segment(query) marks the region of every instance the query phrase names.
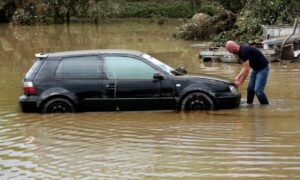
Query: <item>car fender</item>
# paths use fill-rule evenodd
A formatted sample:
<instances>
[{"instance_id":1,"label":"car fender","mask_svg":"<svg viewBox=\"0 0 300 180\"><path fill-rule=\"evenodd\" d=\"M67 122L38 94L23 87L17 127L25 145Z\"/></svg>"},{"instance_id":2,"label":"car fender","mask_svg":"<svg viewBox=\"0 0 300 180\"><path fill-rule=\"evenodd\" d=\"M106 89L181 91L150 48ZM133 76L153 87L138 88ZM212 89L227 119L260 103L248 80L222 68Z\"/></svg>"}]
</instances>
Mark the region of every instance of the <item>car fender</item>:
<instances>
[{"instance_id":1,"label":"car fender","mask_svg":"<svg viewBox=\"0 0 300 180\"><path fill-rule=\"evenodd\" d=\"M75 94L71 92L66 89L58 87L54 87L47 90L42 93L37 103L38 108L39 107L45 102L49 99L55 97L60 97L65 98L71 101L75 106L77 108L79 104L79 101Z\"/></svg>"},{"instance_id":2,"label":"car fender","mask_svg":"<svg viewBox=\"0 0 300 180\"><path fill-rule=\"evenodd\" d=\"M180 102L186 95L191 93L194 92L201 92L205 93L211 97L212 99L213 97L213 101L216 102L216 98L215 93L211 90L212 89L203 84L201 87L194 85L190 85L181 90L178 94L178 97L176 98L177 102Z\"/></svg>"}]
</instances>

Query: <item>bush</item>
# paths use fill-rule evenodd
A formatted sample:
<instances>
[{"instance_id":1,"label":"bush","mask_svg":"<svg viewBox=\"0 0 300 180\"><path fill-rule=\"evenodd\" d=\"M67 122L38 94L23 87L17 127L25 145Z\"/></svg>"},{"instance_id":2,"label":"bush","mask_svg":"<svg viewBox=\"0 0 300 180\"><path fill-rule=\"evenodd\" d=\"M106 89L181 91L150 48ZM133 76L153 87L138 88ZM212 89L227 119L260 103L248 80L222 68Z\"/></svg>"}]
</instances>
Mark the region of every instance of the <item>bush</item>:
<instances>
[{"instance_id":1,"label":"bush","mask_svg":"<svg viewBox=\"0 0 300 180\"><path fill-rule=\"evenodd\" d=\"M20 8L15 11L12 17L12 24L15 25L25 25L44 24L50 24L51 22L49 12L47 11L47 7L42 5L43 4L29 3L28 5L23 8Z\"/></svg>"},{"instance_id":2,"label":"bush","mask_svg":"<svg viewBox=\"0 0 300 180\"><path fill-rule=\"evenodd\" d=\"M162 12L165 12L165 17L174 18L189 18L193 16L194 14L194 13L190 8L188 4L181 2L176 2L166 6L162 6L161 9Z\"/></svg>"},{"instance_id":3,"label":"bush","mask_svg":"<svg viewBox=\"0 0 300 180\"><path fill-rule=\"evenodd\" d=\"M200 13L195 15L194 14L193 18L179 27L179 31L175 36L178 38L180 38L188 40L203 40L208 39L211 34L215 33L216 29L214 29L213 23L213 19L212 17L202 13Z\"/></svg>"},{"instance_id":4,"label":"bush","mask_svg":"<svg viewBox=\"0 0 300 180\"><path fill-rule=\"evenodd\" d=\"M239 15L236 25L237 28L224 32L214 36L212 36L212 40L216 42L222 43L229 39L233 39L243 43L262 42L262 36L261 25L266 24L270 25L275 24L292 23L295 17L299 16L300 14L298 10L300 7L299 0L288 0L284 1L280 0L270 0L268 1L254 0L252 1L247 1L244 8L242 10Z\"/></svg>"},{"instance_id":5,"label":"bush","mask_svg":"<svg viewBox=\"0 0 300 180\"><path fill-rule=\"evenodd\" d=\"M39 17L35 16L28 11L27 11L24 9L17 9L13 15L12 19L12 23L15 25L31 25L36 24L38 18Z\"/></svg>"},{"instance_id":6,"label":"bush","mask_svg":"<svg viewBox=\"0 0 300 180\"><path fill-rule=\"evenodd\" d=\"M241 43L246 43L257 42L262 40L261 21L255 17L245 17L241 16L243 17L239 17L234 27L236 28L233 28L229 29L218 34L214 35L211 36L211 40L218 43L222 44L228 40L236 40L240 42Z\"/></svg>"},{"instance_id":7,"label":"bush","mask_svg":"<svg viewBox=\"0 0 300 180\"><path fill-rule=\"evenodd\" d=\"M236 16L232 13L224 10L219 14L214 16L210 16L206 14L202 13L197 14L193 16L193 18L179 27L179 31L175 36L175 37L189 40L208 40L213 34L217 34L223 32L232 28L236 20Z\"/></svg>"},{"instance_id":8,"label":"bush","mask_svg":"<svg viewBox=\"0 0 300 180\"><path fill-rule=\"evenodd\" d=\"M213 16L219 14L224 11L226 10L221 6L214 3L206 3L202 5L200 9L201 12L206 14L210 16Z\"/></svg>"}]
</instances>

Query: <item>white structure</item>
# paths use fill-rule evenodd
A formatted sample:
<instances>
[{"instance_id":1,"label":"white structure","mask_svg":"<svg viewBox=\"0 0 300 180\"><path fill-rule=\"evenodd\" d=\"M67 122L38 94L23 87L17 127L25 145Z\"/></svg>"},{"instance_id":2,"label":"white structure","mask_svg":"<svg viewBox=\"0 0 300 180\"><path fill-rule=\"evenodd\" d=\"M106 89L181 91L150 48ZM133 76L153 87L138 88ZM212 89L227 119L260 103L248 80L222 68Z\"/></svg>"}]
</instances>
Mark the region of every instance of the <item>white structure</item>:
<instances>
[{"instance_id":1,"label":"white structure","mask_svg":"<svg viewBox=\"0 0 300 180\"><path fill-rule=\"evenodd\" d=\"M293 29L294 27L290 25L280 25L276 26L272 25L264 25L262 26L263 30L263 36L264 40L268 39L279 38L285 37L292 34L293 33ZM295 34L296 35L300 35L300 27L299 25L296 29Z\"/></svg>"}]
</instances>

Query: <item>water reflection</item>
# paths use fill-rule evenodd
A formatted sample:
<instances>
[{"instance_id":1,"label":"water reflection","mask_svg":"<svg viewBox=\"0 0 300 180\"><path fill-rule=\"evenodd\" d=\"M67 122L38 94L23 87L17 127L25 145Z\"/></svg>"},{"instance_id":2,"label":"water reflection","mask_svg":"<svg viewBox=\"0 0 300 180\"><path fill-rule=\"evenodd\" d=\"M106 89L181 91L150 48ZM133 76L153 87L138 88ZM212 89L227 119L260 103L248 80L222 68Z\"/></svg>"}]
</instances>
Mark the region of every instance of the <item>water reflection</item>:
<instances>
[{"instance_id":1,"label":"water reflection","mask_svg":"<svg viewBox=\"0 0 300 180\"><path fill-rule=\"evenodd\" d=\"M170 37L176 26L176 22L161 26L145 22L132 21L125 23L103 24L98 26L77 24L66 26L11 27L6 25L0 25L0 167L0 179L19 179L37 178L58 179L71 177L79 179L88 177L92 178L115 179L170 179L181 178L186 179L249 178L268 179L283 178L296 179L300 178L300 155L299 151L300 141L300 128L299 117L300 103L298 93L300 86L300 64L288 64L284 66L272 63L269 81L266 91L271 101L270 106L260 106L257 100L251 107L243 103L239 109L205 112L118 112L84 113L57 115L25 114L19 112L17 98L21 92L21 82L24 74L32 64L34 60L33 55L38 52L50 52L83 49L116 48L137 49L153 55L174 67L185 66L191 74L201 74L214 75L232 79L239 71L241 66L237 64L203 63L197 58L198 49L189 48L193 42L175 40ZM246 93L246 85L240 89L244 97Z\"/></svg>"}]
</instances>

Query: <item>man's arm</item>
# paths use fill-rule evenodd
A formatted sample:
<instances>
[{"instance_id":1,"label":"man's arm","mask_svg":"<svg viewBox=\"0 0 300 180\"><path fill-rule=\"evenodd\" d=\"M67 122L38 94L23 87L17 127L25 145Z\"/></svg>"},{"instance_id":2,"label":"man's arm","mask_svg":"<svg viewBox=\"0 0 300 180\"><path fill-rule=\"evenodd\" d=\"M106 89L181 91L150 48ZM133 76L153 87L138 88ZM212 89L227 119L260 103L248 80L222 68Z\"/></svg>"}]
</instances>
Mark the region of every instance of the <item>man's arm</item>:
<instances>
[{"instance_id":1,"label":"man's arm","mask_svg":"<svg viewBox=\"0 0 300 180\"><path fill-rule=\"evenodd\" d=\"M247 61L243 62L243 66L240 72L235 78L234 80L234 84L238 87L243 84L243 83L246 79L248 75L250 70L249 61L248 59Z\"/></svg>"}]
</instances>

